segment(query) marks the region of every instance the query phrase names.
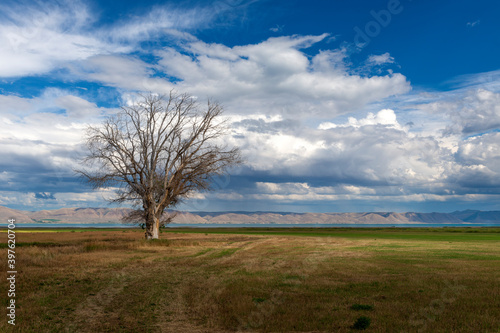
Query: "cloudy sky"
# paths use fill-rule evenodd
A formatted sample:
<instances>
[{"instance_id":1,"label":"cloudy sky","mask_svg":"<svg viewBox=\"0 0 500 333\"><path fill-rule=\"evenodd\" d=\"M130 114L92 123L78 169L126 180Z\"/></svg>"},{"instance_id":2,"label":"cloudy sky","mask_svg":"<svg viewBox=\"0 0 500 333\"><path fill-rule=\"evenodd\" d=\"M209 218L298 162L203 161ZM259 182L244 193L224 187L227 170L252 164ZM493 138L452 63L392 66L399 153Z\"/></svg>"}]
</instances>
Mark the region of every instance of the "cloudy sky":
<instances>
[{"instance_id":1,"label":"cloudy sky","mask_svg":"<svg viewBox=\"0 0 500 333\"><path fill-rule=\"evenodd\" d=\"M205 101L209 96L223 104L232 129L227 141L240 147L246 163L215 183L213 192L199 194L177 208L195 211L245 210L311 212L396 211L445 212L467 209L500 210L500 19L500 3L493 0L399 0L329 1L307 0L131 1L5 1L0 2L0 205L18 209L35 210L68 207L105 207L112 190L94 191L80 182L73 172L83 153L83 132L87 124L97 124L142 92L163 93L175 89Z\"/></svg>"}]
</instances>

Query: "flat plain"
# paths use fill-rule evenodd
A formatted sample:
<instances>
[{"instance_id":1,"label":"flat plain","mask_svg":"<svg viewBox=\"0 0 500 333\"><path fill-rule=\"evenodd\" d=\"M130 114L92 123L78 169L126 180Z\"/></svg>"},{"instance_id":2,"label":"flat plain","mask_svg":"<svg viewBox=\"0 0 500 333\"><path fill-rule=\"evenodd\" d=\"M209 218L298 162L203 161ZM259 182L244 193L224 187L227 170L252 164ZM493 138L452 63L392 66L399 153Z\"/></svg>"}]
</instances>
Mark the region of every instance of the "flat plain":
<instances>
[{"instance_id":1,"label":"flat plain","mask_svg":"<svg viewBox=\"0 0 500 333\"><path fill-rule=\"evenodd\" d=\"M16 265L18 273L16 284L16 326L8 325L5 314L7 303L7 282L1 284L1 297L4 315L0 325L0 332L290 332L484 332L500 332L500 228L403 228L357 229L348 228L318 229L311 228L273 229L172 229L161 232L161 240L147 242L141 229L94 229L28 230L16 232ZM7 233L2 229L1 238L2 256L7 257ZM6 281L7 261L3 260L2 281Z\"/></svg>"}]
</instances>

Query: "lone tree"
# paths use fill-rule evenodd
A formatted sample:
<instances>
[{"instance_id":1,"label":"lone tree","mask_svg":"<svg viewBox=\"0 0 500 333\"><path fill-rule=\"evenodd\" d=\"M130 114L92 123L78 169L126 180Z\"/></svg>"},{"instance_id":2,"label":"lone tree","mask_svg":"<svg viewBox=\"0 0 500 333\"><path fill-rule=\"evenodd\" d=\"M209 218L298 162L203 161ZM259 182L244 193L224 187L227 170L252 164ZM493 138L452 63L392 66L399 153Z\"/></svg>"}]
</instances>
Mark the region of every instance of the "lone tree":
<instances>
[{"instance_id":1,"label":"lone tree","mask_svg":"<svg viewBox=\"0 0 500 333\"><path fill-rule=\"evenodd\" d=\"M170 222L172 217L165 211L177 204L181 199L186 198L197 191L209 190L214 177L225 173L228 168L241 162L239 148L230 148L217 143L228 132L227 124L218 117L224 111L220 105L209 100L205 110L201 111L198 103L189 95L172 92L168 95L141 95L140 101L130 106L125 106L115 115L107 119L100 126L88 126L86 134L86 144L89 153L83 161L91 168L76 171L95 188L117 187L116 197L110 201L120 203L130 201L137 207L125 219L145 224L145 235L147 239L158 239L160 226Z\"/></svg>"}]
</instances>

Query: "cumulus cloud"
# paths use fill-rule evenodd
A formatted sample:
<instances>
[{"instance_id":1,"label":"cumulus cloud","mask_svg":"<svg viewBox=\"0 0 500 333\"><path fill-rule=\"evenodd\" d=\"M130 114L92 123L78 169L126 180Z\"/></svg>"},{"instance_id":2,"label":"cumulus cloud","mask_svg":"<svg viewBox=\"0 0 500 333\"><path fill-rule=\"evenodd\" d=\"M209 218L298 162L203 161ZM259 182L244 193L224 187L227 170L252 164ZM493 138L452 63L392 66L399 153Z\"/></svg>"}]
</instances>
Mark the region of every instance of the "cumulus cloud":
<instances>
[{"instance_id":1,"label":"cumulus cloud","mask_svg":"<svg viewBox=\"0 0 500 333\"><path fill-rule=\"evenodd\" d=\"M455 133L470 134L483 132L500 127L500 94L481 89L469 92L463 99L454 102L446 103L441 106L447 111L445 111L453 123L446 128L446 133ZM436 107L440 107L439 103Z\"/></svg>"},{"instance_id":2,"label":"cumulus cloud","mask_svg":"<svg viewBox=\"0 0 500 333\"><path fill-rule=\"evenodd\" d=\"M308 48L327 39L329 34L313 36L285 36L267 39L260 43L230 47L215 43L204 43L183 30L201 25L205 22L213 22L228 6L195 7L191 9L182 9L170 6L156 7L144 15L105 27L94 25L97 19L82 2L63 2L56 4L29 6L22 12L23 6L5 6L5 19L0 21L0 36L6 46L0 52L3 68L0 64L0 76L8 77L40 74L67 67L71 73L65 79L92 81L125 90L166 92L174 88L202 97L209 96L223 102L231 113L253 114L258 107L260 113L329 117L359 109L372 102L407 92L411 87L403 74L393 74L374 76L363 76L351 73L345 49L323 50L312 56L305 53ZM169 47L160 47L155 44L146 44L161 35L170 39ZM138 55L153 52L158 62L144 62ZM234 10L248 7L253 1L239 1L229 6Z\"/></svg>"},{"instance_id":3,"label":"cumulus cloud","mask_svg":"<svg viewBox=\"0 0 500 333\"><path fill-rule=\"evenodd\" d=\"M84 61L73 63L69 67L73 75L89 81L99 82L111 87L118 87L121 89L135 91L149 91L166 92L173 88L172 84L166 80L152 78L150 77L154 72L153 66L133 56L113 55L96 55Z\"/></svg>"},{"instance_id":4,"label":"cumulus cloud","mask_svg":"<svg viewBox=\"0 0 500 333\"><path fill-rule=\"evenodd\" d=\"M326 130L332 128L339 127L358 127L368 125L385 125L400 129L403 128L396 119L396 115L394 111L390 109L384 109L375 114L368 113L367 117L359 120L353 117L348 117L348 124L342 124L338 125L334 123L330 122L324 122L319 125L318 129Z\"/></svg>"},{"instance_id":5,"label":"cumulus cloud","mask_svg":"<svg viewBox=\"0 0 500 333\"><path fill-rule=\"evenodd\" d=\"M96 121L101 114L112 113L112 110L102 108L82 98L57 89L48 89L41 97L29 98L24 98L13 96L0 96L4 103L0 103L0 149L2 153L0 167L8 181L0 183L0 190L13 190L43 193L48 192L52 193L64 190L78 191L81 186L73 173L73 169L77 168L79 159L82 153L82 143L83 133L87 123Z\"/></svg>"},{"instance_id":6,"label":"cumulus cloud","mask_svg":"<svg viewBox=\"0 0 500 333\"><path fill-rule=\"evenodd\" d=\"M315 129L298 122L293 126L281 126L271 121L265 126L256 127L247 122L234 123L240 136L234 140L240 144L252 170L259 173L265 172L273 175L286 182L306 182L315 186L343 184L353 186L401 186L407 188L425 186L434 187L436 191L441 187L440 180L445 178L450 169L451 150L441 146L439 141L432 137L415 135L399 124L393 111L387 109L360 119L351 118L348 123L340 124L328 123L328 127L323 123L319 125L320 129Z\"/></svg>"},{"instance_id":7,"label":"cumulus cloud","mask_svg":"<svg viewBox=\"0 0 500 333\"><path fill-rule=\"evenodd\" d=\"M455 156L458 163L459 167L456 173L453 177L456 182L461 185L468 188L482 188L488 192L500 192L497 187L500 185L500 132L495 132L469 138L461 143Z\"/></svg>"},{"instance_id":8,"label":"cumulus cloud","mask_svg":"<svg viewBox=\"0 0 500 333\"><path fill-rule=\"evenodd\" d=\"M55 99L55 105L65 110L68 117L75 118L92 118L99 115L101 113L101 109L97 107L97 105L79 97L71 95L64 95Z\"/></svg>"},{"instance_id":9,"label":"cumulus cloud","mask_svg":"<svg viewBox=\"0 0 500 333\"><path fill-rule=\"evenodd\" d=\"M447 118L447 122L442 132L447 135L466 135L477 134L496 129L500 127L500 93L494 92L486 89L478 88L476 89L462 89L454 93L438 97L438 101L428 103L420 105L419 108L431 114L441 115Z\"/></svg>"},{"instance_id":10,"label":"cumulus cloud","mask_svg":"<svg viewBox=\"0 0 500 333\"><path fill-rule=\"evenodd\" d=\"M468 85L449 92L428 93L403 97L405 112L386 109L361 115L346 117L344 121L333 120L320 122L314 127L309 123L284 119L263 119L233 123L238 134L236 138L250 162L243 174L255 179L263 177L268 180L260 184L256 189L248 188L248 195L256 200L260 196L264 196L269 200L292 202L301 196L305 201L354 200L361 202L381 202L385 199L391 202L463 202L468 205L476 200L493 203L499 192L500 166L500 126L498 122L498 93L485 89L479 89ZM399 119L403 116L416 122L403 125Z\"/></svg>"},{"instance_id":11,"label":"cumulus cloud","mask_svg":"<svg viewBox=\"0 0 500 333\"><path fill-rule=\"evenodd\" d=\"M409 91L410 86L404 75L394 74L382 76L362 76L351 73L346 60L347 56L344 49L321 51L310 59L308 55L302 51L325 39L328 34L314 36L286 36L269 39L258 44L229 47L218 44L209 44L199 41L186 43L181 49L172 47L156 52L161 59L158 63L164 72L181 80L175 84L179 89L192 91L197 96L211 96L224 102L230 112L245 114L254 114L256 109L267 114L283 114L296 117L316 116L329 117L359 109L369 103Z\"/></svg>"}]
</instances>

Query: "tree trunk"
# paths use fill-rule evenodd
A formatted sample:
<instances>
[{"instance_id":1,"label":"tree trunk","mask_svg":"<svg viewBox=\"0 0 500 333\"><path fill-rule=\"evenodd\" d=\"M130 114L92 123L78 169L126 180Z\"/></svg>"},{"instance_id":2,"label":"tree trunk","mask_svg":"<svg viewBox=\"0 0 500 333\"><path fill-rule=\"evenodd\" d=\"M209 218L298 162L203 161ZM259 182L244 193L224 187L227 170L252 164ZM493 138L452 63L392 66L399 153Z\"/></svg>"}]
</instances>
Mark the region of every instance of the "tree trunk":
<instances>
[{"instance_id":1,"label":"tree trunk","mask_svg":"<svg viewBox=\"0 0 500 333\"><path fill-rule=\"evenodd\" d=\"M149 208L146 213L146 225L145 238L148 240L154 239L158 239L159 237L159 218L155 216L153 209Z\"/></svg>"},{"instance_id":2,"label":"tree trunk","mask_svg":"<svg viewBox=\"0 0 500 333\"><path fill-rule=\"evenodd\" d=\"M153 231L152 239L158 239L159 237L159 226L160 228L159 218L158 218L155 216L154 218Z\"/></svg>"},{"instance_id":3,"label":"tree trunk","mask_svg":"<svg viewBox=\"0 0 500 333\"><path fill-rule=\"evenodd\" d=\"M148 241L149 240L153 239L153 222L151 221L147 221L146 224L145 237Z\"/></svg>"}]
</instances>

